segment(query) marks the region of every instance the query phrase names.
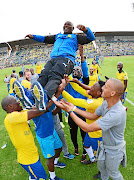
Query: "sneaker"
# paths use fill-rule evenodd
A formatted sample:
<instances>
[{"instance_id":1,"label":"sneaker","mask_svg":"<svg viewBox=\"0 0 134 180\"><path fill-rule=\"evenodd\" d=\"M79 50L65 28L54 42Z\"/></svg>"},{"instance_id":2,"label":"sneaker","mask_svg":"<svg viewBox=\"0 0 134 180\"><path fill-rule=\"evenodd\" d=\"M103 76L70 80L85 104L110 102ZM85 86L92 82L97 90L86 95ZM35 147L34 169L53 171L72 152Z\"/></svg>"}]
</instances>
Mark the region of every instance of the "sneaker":
<instances>
[{"instance_id":1,"label":"sneaker","mask_svg":"<svg viewBox=\"0 0 134 180\"><path fill-rule=\"evenodd\" d=\"M101 178L101 174L99 170L99 172L93 176L93 179L97 179Z\"/></svg>"},{"instance_id":2,"label":"sneaker","mask_svg":"<svg viewBox=\"0 0 134 180\"><path fill-rule=\"evenodd\" d=\"M47 96L43 88L39 82L37 81L33 83L31 87L31 91L35 100L35 104L36 106L39 111L43 111L47 109L46 108L48 100Z\"/></svg>"},{"instance_id":3,"label":"sneaker","mask_svg":"<svg viewBox=\"0 0 134 180\"><path fill-rule=\"evenodd\" d=\"M81 163L85 165L96 163L96 160L92 161L88 160L86 160Z\"/></svg>"},{"instance_id":4,"label":"sneaker","mask_svg":"<svg viewBox=\"0 0 134 180\"><path fill-rule=\"evenodd\" d=\"M65 180L60 178L58 178L57 176L53 179L49 178L49 180Z\"/></svg>"},{"instance_id":5,"label":"sneaker","mask_svg":"<svg viewBox=\"0 0 134 180\"><path fill-rule=\"evenodd\" d=\"M69 153L65 155L62 156L69 159L74 159L75 156Z\"/></svg>"},{"instance_id":6,"label":"sneaker","mask_svg":"<svg viewBox=\"0 0 134 180\"><path fill-rule=\"evenodd\" d=\"M75 155L78 156L79 154L79 153L78 149L75 149Z\"/></svg>"},{"instance_id":7,"label":"sneaker","mask_svg":"<svg viewBox=\"0 0 134 180\"><path fill-rule=\"evenodd\" d=\"M63 168L67 166L63 163L58 161L57 164L54 164L54 167L56 167Z\"/></svg>"},{"instance_id":8,"label":"sneaker","mask_svg":"<svg viewBox=\"0 0 134 180\"><path fill-rule=\"evenodd\" d=\"M81 163L83 163L86 159L86 154L83 154L81 159Z\"/></svg>"},{"instance_id":9,"label":"sneaker","mask_svg":"<svg viewBox=\"0 0 134 180\"><path fill-rule=\"evenodd\" d=\"M15 81L13 84L13 91L15 95L21 102L24 108L25 107L27 109L32 109L32 105L33 106L28 97L26 96L25 91L23 87L19 81Z\"/></svg>"}]
</instances>

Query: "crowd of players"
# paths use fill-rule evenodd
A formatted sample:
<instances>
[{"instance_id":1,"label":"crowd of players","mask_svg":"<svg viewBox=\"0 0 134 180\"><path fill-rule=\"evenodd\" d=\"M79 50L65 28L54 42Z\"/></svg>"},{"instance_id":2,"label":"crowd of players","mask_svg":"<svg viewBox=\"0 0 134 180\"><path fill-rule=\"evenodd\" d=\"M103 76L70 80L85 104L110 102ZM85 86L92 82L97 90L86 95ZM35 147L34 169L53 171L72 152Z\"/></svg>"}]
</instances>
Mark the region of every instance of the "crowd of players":
<instances>
[{"instance_id":1,"label":"crowd of players","mask_svg":"<svg viewBox=\"0 0 134 180\"><path fill-rule=\"evenodd\" d=\"M47 160L47 164L49 171L50 179L60 180L55 173L54 167L64 168L66 164L59 162L59 157L62 150L65 158L73 159L74 155L70 154L68 151L67 145L62 128L61 129L58 113L61 108L67 111L69 115L68 119L68 123L70 127L70 131L71 139L73 143L75 151L75 155L79 155L79 149L77 139L77 133L78 127L80 127L83 146L83 152L81 160L81 164L91 164L96 162L97 151L98 147L102 150L100 145L104 145L104 149L108 149L108 155L101 160L100 153L98 157L98 167L100 171L94 178L108 179L110 177L113 179L123 179L123 178L119 170L119 164L124 160L125 156L124 127L125 129L125 113L124 108L121 104L120 99L124 102L127 92L127 74L123 69L123 64L118 62L117 69L118 69L117 76L118 80L106 78L106 82L102 81L97 72L101 73L99 67L99 61L97 58L93 60L88 72L87 61L83 54L83 43L84 44L94 40L94 36L90 29L82 25L77 25L78 29L83 31L87 36L77 36L72 34L73 28L73 24L67 21L64 25L64 34L59 34L55 36L47 37L32 35L25 36L40 42L56 42L61 38L64 42L67 38L68 44L72 45L70 41L78 41L73 44L73 49L78 48L81 59L81 63L75 62L74 54L68 48L68 54L63 52L60 54L57 58L56 54L59 50L55 44L51 59L45 66L42 72L40 66L37 62L37 73L35 73L33 68L24 70L24 65L19 73L20 77L13 71L10 77L5 77L4 82L6 82L10 96L3 99L2 103L2 107L8 114L5 119L5 125L12 141L17 150L18 156L18 161L21 165L29 174L29 179L46 179L46 173L40 161L36 146L27 121L32 119L36 125L36 136L41 148L43 155ZM31 109L27 111L22 111L22 108L14 97L17 97L22 102L24 109ZM123 122L117 123L119 119L118 114L118 110L124 117ZM115 158L113 162L113 167L109 170L111 154ZM57 98L63 98L75 105L68 104L64 101L57 101ZM14 141L15 136L11 130L16 131L17 141ZM114 124L109 124L110 114ZM19 140L20 132L26 132ZM98 107L105 107L105 112ZM109 88L107 95L103 94ZM112 112L117 108L117 114ZM110 130L110 135L104 133ZM88 153L89 160L85 159ZM115 152L117 148L119 149L119 153ZM34 105L35 104L37 108L32 109ZM29 148L27 150L27 143L29 143ZM104 164L99 165L102 160ZM103 117L107 116L106 121ZM99 124L96 125L96 119ZM85 126L89 127L88 131ZM78 46L78 42L82 45ZM104 102L104 98L108 103ZM119 133L121 137L117 137ZM105 138L109 135L109 139ZM102 130L105 135L102 135ZM54 103L58 106L56 107L53 103ZM115 109L113 111L109 108ZM107 123L104 125L103 121ZM122 127L120 130L118 126ZM9 82L10 84L10 91L9 88ZM74 107L71 110L70 107ZM116 157L120 154L120 157ZM116 123L118 124L116 128Z\"/></svg>"}]
</instances>

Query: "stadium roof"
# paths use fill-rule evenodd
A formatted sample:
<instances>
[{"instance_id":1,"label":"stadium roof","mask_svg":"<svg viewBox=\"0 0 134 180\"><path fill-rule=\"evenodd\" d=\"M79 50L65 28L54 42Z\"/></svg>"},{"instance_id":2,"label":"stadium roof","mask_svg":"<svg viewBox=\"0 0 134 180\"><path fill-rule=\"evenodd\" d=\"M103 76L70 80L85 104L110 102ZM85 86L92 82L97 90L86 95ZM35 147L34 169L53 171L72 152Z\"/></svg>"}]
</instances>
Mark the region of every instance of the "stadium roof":
<instances>
[{"instance_id":1,"label":"stadium roof","mask_svg":"<svg viewBox=\"0 0 134 180\"><path fill-rule=\"evenodd\" d=\"M134 36L134 31L119 31L121 32L117 31L112 31L114 32L95 32L95 36L97 37L104 36ZM28 39L20 39L22 40L11 41L7 42L9 43L11 47L14 47L18 45L21 46L34 44L38 44L40 43L34 40ZM5 43L0 43L0 48L7 47L6 41Z\"/></svg>"}]
</instances>

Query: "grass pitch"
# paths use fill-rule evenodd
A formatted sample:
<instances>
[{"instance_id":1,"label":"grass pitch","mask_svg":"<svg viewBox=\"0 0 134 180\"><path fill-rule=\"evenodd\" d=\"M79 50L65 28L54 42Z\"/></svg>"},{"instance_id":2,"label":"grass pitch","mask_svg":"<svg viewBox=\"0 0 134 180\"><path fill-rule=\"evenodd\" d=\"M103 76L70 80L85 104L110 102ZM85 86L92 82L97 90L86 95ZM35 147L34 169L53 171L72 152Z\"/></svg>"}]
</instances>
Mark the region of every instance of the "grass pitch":
<instances>
[{"instance_id":1,"label":"grass pitch","mask_svg":"<svg viewBox=\"0 0 134 180\"><path fill-rule=\"evenodd\" d=\"M4 120L6 113L0 108L0 147L7 143L7 147L4 149L0 149L0 180L28 180L28 174L18 163L16 159L16 151L12 144L10 140L7 132L4 126ZM63 154L61 152L60 161L66 163L66 168L62 169L55 168L56 174L57 176L66 180L92 180L94 174L98 172L97 164L87 165L83 165L80 163L82 152L82 141L80 136L80 132L78 130L78 139L79 145L80 155L76 157L72 160L70 160L63 158ZM134 93L133 89L134 85L134 56L122 56L117 57L104 57L104 65L101 66L102 77L100 76L102 80L105 80L104 76L116 78L117 66L117 62L123 62L124 66L124 70L128 73L128 91L127 98L134 103ZM125 168L120 167L121 173L123 174L124 180L130 180L134 179L133 175L134 169L134 144L133 137L134 129L133 131L134 123L134 106L130 104L127 100L124 105L128 107L127 116L127 121L125 133L125 138L127 146L127 167ZM8 68L0 70L0 101L6 96L8 95L6 85L3 81L5 74L8 75L12 73L12 69L16 69L17 74L21 69L21 67L15 67L11 68ZM65 128L64 127L65 136L67 141L68 147L70 153L74 154L74 149L70 137L69 128L68 124L64 122ZM34 125L31 120L31 129L35 138L36 144L39 150L41 161L48 175L48 180L49 178L48 170L46 163L48 162L44 158L42 154L38 143L36 139L34 129ZM91 65L92 59L88 59L89 62ZM25 67L29 68L33 66L29 65ZM43 66L45 64L42 64L42 68Z\"/></svg>"}]
</instances>

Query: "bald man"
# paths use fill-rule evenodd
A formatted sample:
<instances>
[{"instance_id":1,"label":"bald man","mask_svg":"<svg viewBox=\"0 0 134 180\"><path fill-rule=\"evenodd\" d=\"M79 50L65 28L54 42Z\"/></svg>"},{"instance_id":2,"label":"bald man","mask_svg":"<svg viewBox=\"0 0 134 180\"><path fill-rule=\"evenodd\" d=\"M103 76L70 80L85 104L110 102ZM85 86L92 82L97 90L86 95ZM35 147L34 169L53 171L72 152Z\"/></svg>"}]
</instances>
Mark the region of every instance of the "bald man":
<instances>
[{"instance_id":1,"label":"bald man","mask_svg":"<svg viewBox=\"0 0 134 180\"><path fill-rule=\"evenodd\" d=\"M102 129L102 136L103 142L99 144L98 153L98 160L97 164L99 169L101 173L101 178L102 180L106 180L110 177L114 180L123 180L123 177L120 172L119 169L120 163L124 168L126 164L126 144L124 140L124 134L126 123L126 112L120 100L120 96L123 94L124 90L124 86L122 82L120 80L116 79L109 79L102 88L103 92L102 91L102 96L105 100L102 104L102 105L98 107L94 113L83 111L79 109L72 104L64 101L58 102L56 100L55 104L61 108L67 111L76 124L86 132L90 132L100 130ZM88 119L92 120L96 119L101 116L103 116L91 124L88 124L80 119L73 111L74 111L78 114Z\"/></svg>"},{"instance_id":2,"label":"bald man","mask_svg":"<svg viewBox=\"0 0 134 180\"><path fill-rule=\"evenodd\" d=\"M5 118L4 123L9 135L12 142L17 151L17 159L19 163L29 174L29 180L40 179L47 179L47 176L45 171L40 161L37 147L36 146L34 140L34 138L27 122L29 120L33 118L41 115L44 113L34 109L27 111L28 110L23 110L22 107L18 101L12 96L8 96L4 98L1 103L2 108L7 112L7 116Z\"/></svg>"},{"instance_id":3,"label":"bald man","mask_svg":"<svg viewBox=\"0 0 134 180\"><path fill-rule=\"evenodd\" d=\"M63 29L64 33L59 33L55 35L45 36L41 36L29 34L25 36L29 38L43 43L54 44L53 49L50 55L51 59L51 60L46 63L43 70L42 70L39 78L37 82L32 85L32 86L34 90L34 87L38 88L38 92L42 92L44 88L45 92L49 98L50 99L52 98L60 84L64 75L65 74L69 74L68 75L72 73L75 62L76 51L78 50L78 44L82 45L87 44L92 41L96 39L93 33L89 28L84 26L85 25L77 25L77 28L82 31L83 31L86 36L79 34L73 34L74 27L72 23L68 21L64 23ZM42 109L45 110L46 108L44 102ZM37 103L41 104L37 100L36 105Z\"/></svg>"}]
</instances>

